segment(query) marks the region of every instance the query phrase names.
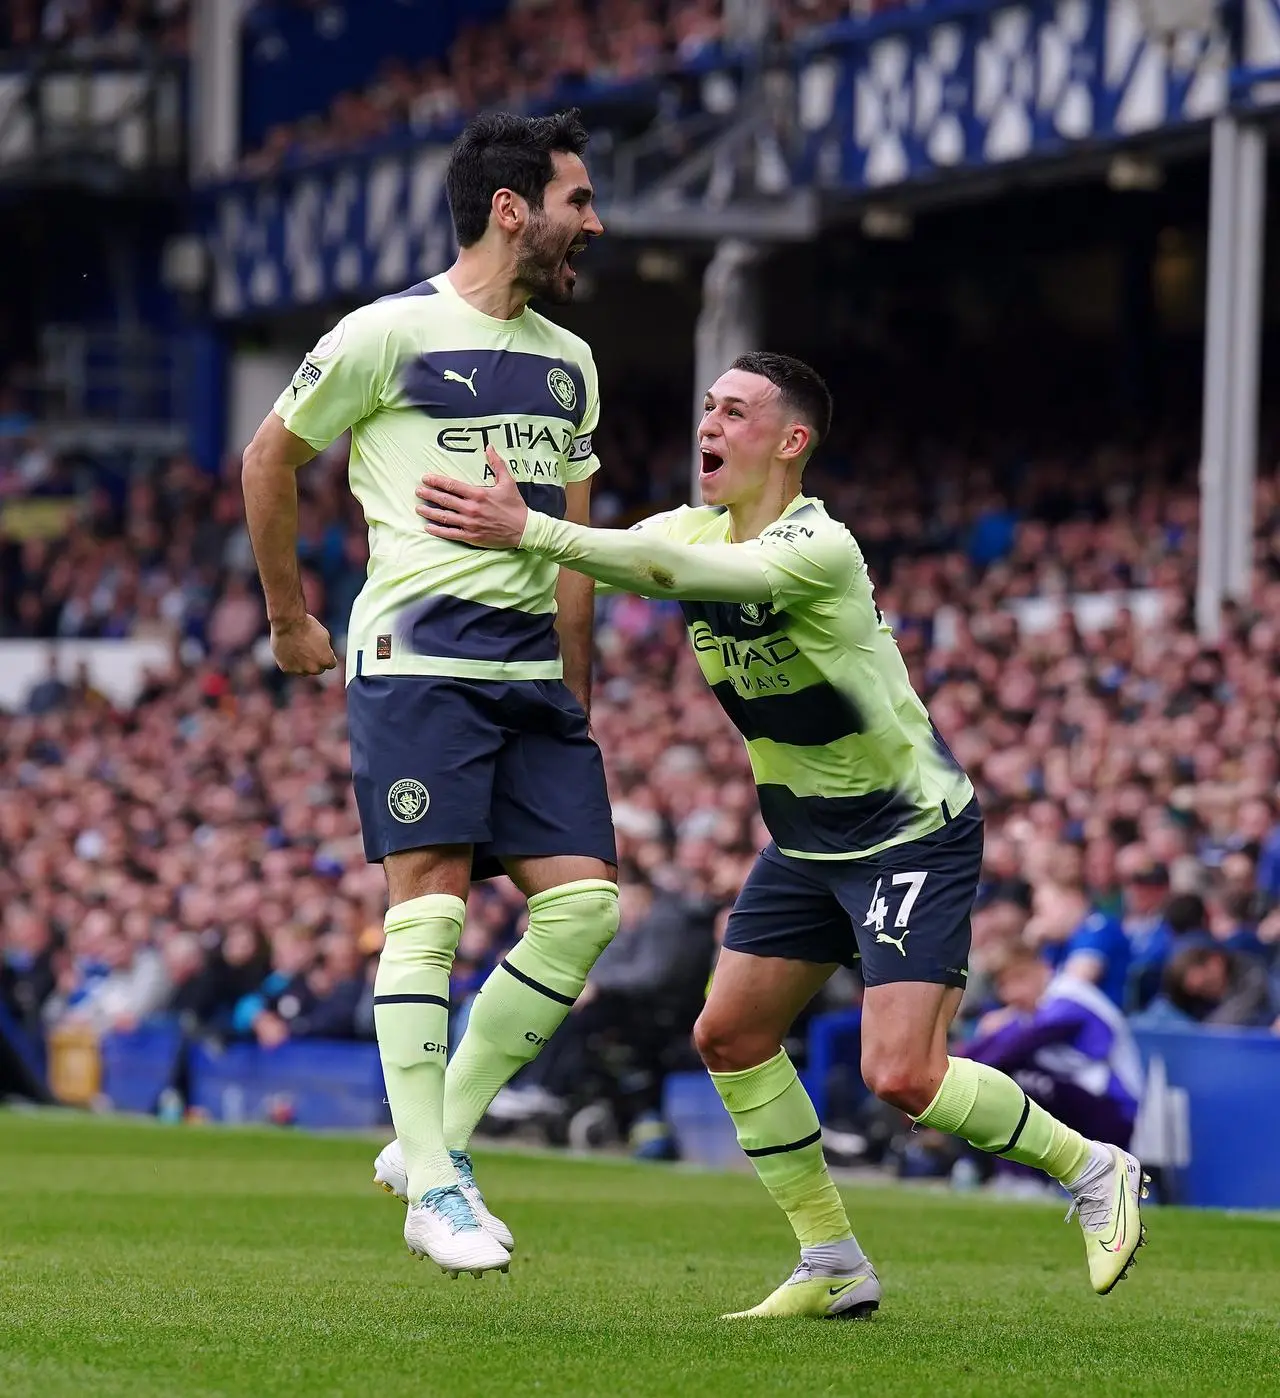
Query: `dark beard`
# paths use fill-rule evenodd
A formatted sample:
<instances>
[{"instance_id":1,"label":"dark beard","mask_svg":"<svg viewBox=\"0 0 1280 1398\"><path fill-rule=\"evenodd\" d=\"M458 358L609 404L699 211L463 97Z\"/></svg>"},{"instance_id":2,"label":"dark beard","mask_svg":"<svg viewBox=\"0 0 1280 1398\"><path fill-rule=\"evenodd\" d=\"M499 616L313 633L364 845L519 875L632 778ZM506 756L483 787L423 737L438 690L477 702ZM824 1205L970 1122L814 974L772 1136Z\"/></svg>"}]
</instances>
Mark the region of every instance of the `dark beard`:
<instances>
[{"instance_id":1,"label":"dark beard","mask_svg":"<svg viewBox=\"0 0 1280 1398\"><path fill-rule=\"evenodd\" d=\"M555 304L567 304L573 298L573 284L561 279L560 273L565 251L557 235L543 216L539 215L531 218L518 250L515 271L515 281L533 296Z\"/></svg>"}]
</instances>

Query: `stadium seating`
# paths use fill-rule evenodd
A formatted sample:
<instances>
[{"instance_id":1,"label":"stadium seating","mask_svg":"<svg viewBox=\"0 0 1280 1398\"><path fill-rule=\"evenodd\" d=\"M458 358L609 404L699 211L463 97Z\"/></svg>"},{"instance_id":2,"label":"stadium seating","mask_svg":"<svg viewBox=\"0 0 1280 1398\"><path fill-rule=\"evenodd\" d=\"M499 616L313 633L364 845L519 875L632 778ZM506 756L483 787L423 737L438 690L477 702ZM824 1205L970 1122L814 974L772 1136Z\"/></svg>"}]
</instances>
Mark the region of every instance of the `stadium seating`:
<instances>
[{"instance_id":1,"label":"stadium seating","mask_svg":"<svg viewBox=\"0 0 1280 1398\"><path fill-rule=\"evenodd\" d=\"M11 0L0 13L0 50L28 50L40 47L55 49L78 58L129 58L154 45L172 54L186 51L188 0L145 0L142 4L113 0L87 5L60 3L56 0Z\"/></svg>"},{"instance_id":2,"label":"stadium seating","mask_svg":"<svg viewBox=\"0 0 1280 1398\"><path fill-rule=\"evenodd\" d=\"M499 101L506 107L535 110L573 103L593 105L631 96L658 80L733 60L732 35L726 35L720 0L529 0L513 4L492 0L466 6L361 0L358 12L352 3L332 3L316 14L266 2L252 9L246 19L246 173L256 175L405 135L449 136L473 112ZM774 34L784 42L836 21L886 8L889 4L843 0L787 0L770 6ZM395 46L385 43L391 32L401 37Z\"/></svg>"}]
</instances>

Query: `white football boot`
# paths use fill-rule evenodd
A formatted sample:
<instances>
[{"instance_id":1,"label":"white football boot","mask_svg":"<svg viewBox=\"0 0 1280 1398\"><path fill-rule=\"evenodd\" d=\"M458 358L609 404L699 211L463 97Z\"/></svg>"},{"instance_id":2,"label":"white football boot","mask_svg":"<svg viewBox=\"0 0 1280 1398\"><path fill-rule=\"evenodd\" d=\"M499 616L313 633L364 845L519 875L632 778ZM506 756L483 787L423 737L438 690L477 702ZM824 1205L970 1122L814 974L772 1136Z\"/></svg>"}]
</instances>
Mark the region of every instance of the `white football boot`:
<instances>
[{"instance_id":1,"label":"white football boot","mask_svg":"<svg viewBox=\"0 0 1280 1398\"><path fill-rule=\"evenodd\" d=\"M410 1252L420 1258L431 1258L452 1278L467 1270L478 1278L486 1271L509 1271L510 1255L504 1247L481 1226L460 1187L455 1185L435 1188L427 1191L419 1202L408 1207L404 1230L405 1242Z\"/></svg>"},{"instance_id":2,"label":"white football boot","mask_svg":"<svg viewBox=\"0 0 1280 1398\"><path fill-rule=\"evenodd\" d=\"M481 1227L493 1236L509 1253L514 1251L514 1238L508 1226L488 1209L475 1180L471 1159L467 1152L451 1151L451 1156L459 1177L459 1185ZM403 1202L408 1203L408 1182L402 1147L397 1139L385 1146L375 1160L374 1183Z\"/></svg>"},{"instance_id":3,"label":"white football boot","mask_svg":"<svg viewBox=\"0 0 1280 1398\"><path fill-rule=\"evenodd\" d=\"M407 1168L400 1143L397 1137L380 1151L375 1160L374 1183L388 1193L393 1195L403 1203L408 1204L408 1189Z\"/></svg>"},{"instance_id":4,"label":"white football boot","mask_svg":"<svg viewBox=\"0 0 1280 1398\"><path fill-rule=\"evenodd\" d=\"M1137 1158L1116 1146L1103 1146L1106 1158L1092 1163L1069 1191L1074 1198L1066 1218L1077 1215L1083 1231L1091 1282L1097 1294L1106 1295L1127 1275L1134 1264L1137 1251L1146 1242L1146 1228L1141 1216L1141 1201L1148 1196L1149 1179Z\"/></svg>"}]
</instances>

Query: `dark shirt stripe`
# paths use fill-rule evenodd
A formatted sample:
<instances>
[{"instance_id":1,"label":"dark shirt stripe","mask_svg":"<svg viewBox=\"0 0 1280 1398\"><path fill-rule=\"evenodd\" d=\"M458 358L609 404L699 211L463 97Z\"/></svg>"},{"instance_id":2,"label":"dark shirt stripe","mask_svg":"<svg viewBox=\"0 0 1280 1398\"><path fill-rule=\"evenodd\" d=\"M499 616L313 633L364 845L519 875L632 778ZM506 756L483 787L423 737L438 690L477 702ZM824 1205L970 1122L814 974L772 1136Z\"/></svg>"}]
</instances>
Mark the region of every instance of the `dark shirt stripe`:
<instances>
[{"instance_id":1,"label":"dark shirt stripe","mask_svg":"<svg viewBox=\"0 0 1280 1398\"><path fill-rule=\"evenodd\" d=\"M798 691L762 694L749 698L740 696L731 682L726 680L712 686L713 692L730 719L747 740L763 739L798 747L820 747L863 731L862 716L851 702L831 685L823 681Z\"/></svg>"},{"instance_id":2,"label":"dark shirt stripe","mask_svg":"<svg viewBox=\"0 0 1280 1398\"><path fill-rule=\"evenodd\" d=\"M947 763L957 771L963 770L960 764L937 728L930 719L930 724L936 748L939 753Z\"/></svg>"},{"instance_id":3,"label":"dark shirt stripe","mask_svg":"<svg viewBox=\"0 0 1280 1398\"><path fill-rule=\"evenodd\" d=\"M529 509L559 519L564 518L566 506L565 490L563 486L539 482L520 481L516 483L519 492Z\"/></svg>"},{"instance_id":4,"label":"dark shirt stripe","mask_svg":"<svg viewBox=\"0 0 1280 1398\"><path fill-rule=\"evenodd\" d=\"M716 638L732 637L736 640L756 643L775 638L786 621L786 612L776 613L769 603L716 603L685 601L680 604L687 625L691 628L698 622L705 623ZM793 656L799 652L789 640L785 649Z\"/></svg>"},{"instance_id":5,"label":"dark shirt stripe","mask_svg":"<svg viewBox=\"0 0 1280 1398\"><path fill-rule=\"evenodd\" d=\"M560 658L554 613L532 614L446 595L437 595L430 598L411 620L405 630L405 640L412 652L424 656L497 662L527 662L554 661Z\"/></svg>"},{"instance_id":6,"label":"dark shirt stripe","mask_svg":"<svg viewBox=\"0 0 1280 1398\"><path fill-rule=\"evenodd\" d=\"M762 817L778 847L813 854L841 855L874 847L901 833L910 823L916 813L911 801L893 789L846 797L797 796L786 787L775 784L764 784L757 787Z\"/></svg>"},{"instance_id":7,"label":"dark shirt stripe","mask_svg":"<svg viewBox=\"0 0 1280 1398\"><path fill-rule=\"evenodd\" d=\"M529 353L483 349L430 351L402 366L399 379L408 403L439 419L475 419L495 425L529 417L551 417L576 427L586 412L585 380L577 363ZM500 451L520 449L499 435L491 438ZM525 450L538 451L537 443Z\"/></svg>"},{"instance_id":8,"label":"dark shirt stripe","mask_svg":"<svg viewBox=\"0 0 1280 1398\"><path fill-rule=\"evenodd\" d=\"M437 289L429 280L421 282L403 290L376 298L380 302L406 298L431 296L439 294Z\"/></svg>"}]
</instances>

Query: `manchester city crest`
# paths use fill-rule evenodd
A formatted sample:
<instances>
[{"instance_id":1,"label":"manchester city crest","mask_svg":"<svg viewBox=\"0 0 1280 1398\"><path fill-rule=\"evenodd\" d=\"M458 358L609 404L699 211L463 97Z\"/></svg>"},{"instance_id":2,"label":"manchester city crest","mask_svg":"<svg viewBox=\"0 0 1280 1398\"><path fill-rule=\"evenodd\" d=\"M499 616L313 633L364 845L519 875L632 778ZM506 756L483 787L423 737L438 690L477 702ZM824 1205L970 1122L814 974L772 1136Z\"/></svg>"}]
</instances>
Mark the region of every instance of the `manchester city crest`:
<instances>
[{"instance_id":1,"label":"manchester city crest","mask_svg":"<svg viewBox=\"0 0 1280 1398\"><path fill-rule=\"evenodd\" d=\"M425 815L430 803L429 793L421 782L412 778L404 778L395 782L391 787L388 794L388 807L391 815L402 823L414 823Z\"/></svg>"},{"instance_id":2,"label":"manchester city crest","mask_svg":"<svg viewBox=\"0 0 1280 1398\"><path fill-rule=\"evenodd\" d=\"M762 626L769 619L770 609L767 604L748 602L741 604L741 614L744 622L752 626Z\"/></svg>"},{"instance_id":3,"label":"manchester city crest","mask_svg":"<svg viewBox=\"0 0 1280 1398\"><path fill-rule=\"evenodd\" d=\"M567 411L571 411L575 408L577 399L577 389L573 379L563 368L555 367L549 371L547 379L548 388L561 407Z\"/></svg>"}]
</instances>

